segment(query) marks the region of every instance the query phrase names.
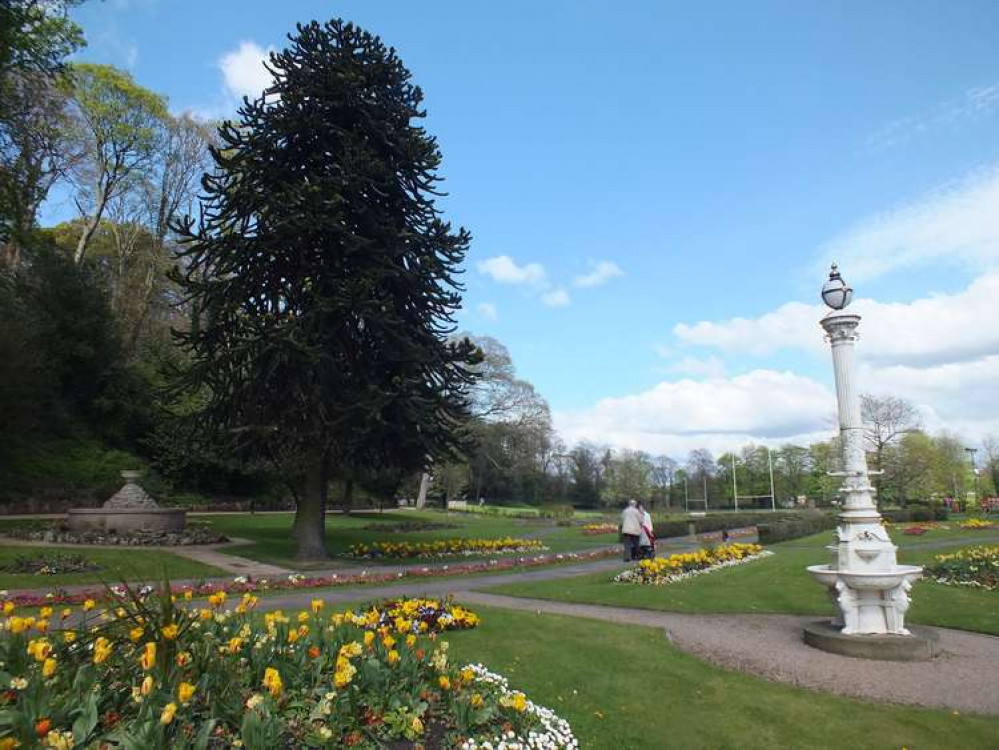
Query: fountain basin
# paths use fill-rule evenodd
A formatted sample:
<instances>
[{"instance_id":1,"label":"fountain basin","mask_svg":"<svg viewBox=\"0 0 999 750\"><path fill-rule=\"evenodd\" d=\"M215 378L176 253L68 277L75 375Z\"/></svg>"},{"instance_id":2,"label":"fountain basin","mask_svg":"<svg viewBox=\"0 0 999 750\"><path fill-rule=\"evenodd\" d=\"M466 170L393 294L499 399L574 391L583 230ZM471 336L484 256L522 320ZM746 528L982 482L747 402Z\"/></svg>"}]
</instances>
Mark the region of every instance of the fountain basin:
<instances>
[{"instance_id":1,"label":"fountain basin","mask_svg":"<svg viewBox=\"0 0 999 750\"><path fill-rule=\"evenodd\" d=\"M95 531L107 533L114 532L119 534L140 531L173 532L183 532L186 522L186 510L177 508L87 508L71 509L67 511L67 524L71 532L81 532Z\"/></svg>"},{"instance_id":2,"label":"fountain basin","mask_svg":"<svg viewBox=\"0 0 999 750\"><path fill-rule=\"evenodd\" d=\"M907 580L911 583L918 579L922 573L922 566L896 565L887 570L856 571L852 570L839 570L827 565L811 565L806 569L818 582L830 588L834 586L838 580L843 580L849 588L857 590L884 591L895 589Z\"/></svg>"}]
</instances>

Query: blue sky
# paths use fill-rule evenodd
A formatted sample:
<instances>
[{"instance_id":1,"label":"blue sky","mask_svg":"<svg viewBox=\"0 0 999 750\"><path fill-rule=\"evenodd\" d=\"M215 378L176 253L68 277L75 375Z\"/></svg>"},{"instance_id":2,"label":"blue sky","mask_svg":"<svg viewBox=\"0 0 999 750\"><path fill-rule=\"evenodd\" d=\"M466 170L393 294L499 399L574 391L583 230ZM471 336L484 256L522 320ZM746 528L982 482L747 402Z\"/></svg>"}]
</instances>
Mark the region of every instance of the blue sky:
<instances>
[{"instance_id":1,"label":"blue sky","mask_svg":"<svg viewBox=\"0 0 999 750\"><path fill-rule=\"evenodd\" d=\"M91 44L80 57L128 68L141 84L168 95L172 108L221 117L233 112L238 95L255 91L267 80L257 60L268 47L280 47L296 22L341 15L380 35L399 52L426 94L429 125L444 153L448 217L473 231L462 327L498 338L510 348L518 369L550 402L564 437L679 454L701 444L717 450L748 440L806 440L829 433L831 373L813 305L832 254L857 289L867 333L859 367L866 390L900 394L919 403L929 428L956 430L972 442L999 428L981 407L995 404L999 338L984 323L997 310L999 251L999 4L992 2L544 2L464 3L108 0L86 3L76 14ZM68 209L54 203L50 217Z\"/></svg>"}]
</instances>

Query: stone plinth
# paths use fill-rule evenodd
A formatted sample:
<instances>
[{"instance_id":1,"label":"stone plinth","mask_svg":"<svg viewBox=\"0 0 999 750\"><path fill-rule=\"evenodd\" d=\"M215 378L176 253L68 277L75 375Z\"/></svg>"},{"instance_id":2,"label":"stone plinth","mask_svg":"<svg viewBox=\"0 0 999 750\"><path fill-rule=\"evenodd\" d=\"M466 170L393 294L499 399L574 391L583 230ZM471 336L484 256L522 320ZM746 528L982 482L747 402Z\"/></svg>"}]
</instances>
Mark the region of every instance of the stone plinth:
<instances>
[{"instance_id":1,"label":"stone plinth","mask_svg":"<svg viewBox=\"0 0 999 750\"><path fill-rule=\"evenodd\" d=\"M70 531L78 533L89 532L114 533L124 535L139 531L170 532L182 532L186 524L186 509L162 509L137 483L142 473L138 471L129 470L120 472L126 484L100 508L71 509L67 513L67 523Z\"/></svg>"},{"instance_id":2,"label":"stone plinth","mask_svg":"<svg viewBox=\"0 0 999 750\"><path fill-rule=\"evenodd\" d=\"M888 661L929 661L940 653L939 639L932 630L910 625L908 635L851 635L843 634L840 627L827 621L818 621L804 627L804 641L809 645L824 651L850 657Z\"/></svg>"},{"instance_id":3,"label":"stone plinth","mask_svg":"<svg viewBox=\"0 0 999 750\"><path fill-rule=\"evenodd\" d=\"M72 509L67 512L67 523L70 530L77 533L92 531L108 533L126 534L142 530L149 531L180 532L184 530L186 523L186 510L169 508L124 508L108 509L103 508Z\"/></svg>"}]
</instances>

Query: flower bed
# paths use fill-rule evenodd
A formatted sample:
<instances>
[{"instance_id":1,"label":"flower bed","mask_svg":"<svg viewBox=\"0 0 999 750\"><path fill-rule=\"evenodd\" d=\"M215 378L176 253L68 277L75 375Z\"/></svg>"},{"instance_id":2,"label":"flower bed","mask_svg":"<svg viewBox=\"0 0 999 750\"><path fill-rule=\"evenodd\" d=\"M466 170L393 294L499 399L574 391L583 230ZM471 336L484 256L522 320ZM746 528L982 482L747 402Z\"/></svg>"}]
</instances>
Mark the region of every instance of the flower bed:
<instances>
[{"instance_id":1,"label":"flower bed","mask_svg":"<svg viewBox=\"0 0 999 750\"><path fill-rule=\"evenodd\" d=\"M959 523L959 528L969 530L989 529L993 528L995 524L989 520L978 518L970 518Z\"/></svg>"},{"instance_id":2,"label":"flower bed","mask_svg":"<svg viewBox=\"0 0 999 750\"><path fill-rule=\"evenodd\" d=\"M0 566L0 571L17 574L50 575L85 572L99 570L101 566L82 555L72 553L68 554L49 552L43 552L34 554L18 555L8 564Z\"/></svg>"},{"instance_id":3,"label":"flower bed","mask_svg":"<svg viewBox=\"0 0 999 750\"><path fill-rule=\"evenodd\" d=\"M348 549L348 556L361 559L401 559L421 557L432 558L539 551L547 549L540 540L507 537L498 539L470 539L458 538L428 542L379 542L351 545Z\"/></svg>"},{"instance_id":4,"label":"flower bed","mask_svg":"<svg viewBox=\"0 0 999 750\"><path fill-rule=\"evenodd\" d=\"M618 527L616 524L608 523L596 523L594 524L587 524L582 527L582 531L584 534L591 535L614 534L618 533Z\"/></svg>"},{"instance_id":5,"label":"flower bed","mask_svg":"<svg viewBox=\"0 0 999 750\"><path fill-rule=\"evenodd\" d=\"M638 566L618 574L613 580L620 583L626 583L652 585L666 585L696 575L755 560L772 553L764 550L762 545L735 543L710 549L702 549L695 552L674 554L669 557L659 557L641 561Z\"/></svg>"},{"instance_id":6,"label":"flower bed","mask_svg":"<svg viewBox=\"0 0 999 750\"><path fill-rule=\"evenodd\" d=\"M362 527L365 530L383 533L404 533L454 529L460 527L456 524L445 523L430 521L406 521L402 522L381 522L369 523Z\"/></svg>"},{"instance_id":7,"label":"flower bed","mask_svg":"<svg viewBox=\"0 0 999 750\"><path fill-rule=\"evenodd\" d=\"M182 546L214 544L228 542L228 537L206 525L190 522L182 532L137 530L125 533L95 531L73 532L61 521L48 526L14 526L4 529L3 535L27 541L54 543L85 544L107 546Z\"/></svg>"},{"instance_id":8,"label":"flower bed","mask_svg":"<svg viewBox=\"0 0 999 750\"><path fill-rule=\"evenodd\" d=\"M257 597L247 593L230 609L223 593L216 594L207 608L177 598L124 591L104 613L87 603L82 613L44 611L39 618L20 618L11 603L4 604L0 643L0 748L167 748L178 749L243 747L252 750L279 748L500 748L577 748L569 725L479 665L460 667L449 662L447 643L437 639L435 630L475 626L475 614L446 601L408 600L326 615L322 599L313 600L308 612L256 614ZM432 627L425 618L430 611L436 619Z\"/></svg>"},{"instance_id":9,"label":"flower bed","mask_svg":"<svg viewBox=\"0 0 999 750\"><path fill-rule=\"evenodd\" d=\"M989 590L999 590L999 546L975 546L962 549L954 553L936 555L934 564L926 567L925 572L926 576L942 584L983 588Z\"/></svg>"},{"instance_id":10,"label":"flower bed","mask_svg":"<svg viewBox=\"0 0 999 750\"><path fill-rule=\"evenodd\" d=\"M171 587L172 593L202 597L221 592L229 594L257 593L275 590L324 588L364 584L383 583L408 578L427 578L454 575L470 575L502 571L518 568L540 567L554 564L583 562L620 555L619 547L609 547L578 553L556 553L522 557L516 557L440 566L413 566L397 572L365 571L356 574L319 576L306 576L299 574L291 574L284 578L277 579L238 577L228 581L211 581L195 585L179 585ZM108 593L103 589L81 589L70 592L58 589L45 594L0 592L0 599L4 598L19 606L34 606L80 604L88 600L103 601Z\"/></svg>"}]
</instances>

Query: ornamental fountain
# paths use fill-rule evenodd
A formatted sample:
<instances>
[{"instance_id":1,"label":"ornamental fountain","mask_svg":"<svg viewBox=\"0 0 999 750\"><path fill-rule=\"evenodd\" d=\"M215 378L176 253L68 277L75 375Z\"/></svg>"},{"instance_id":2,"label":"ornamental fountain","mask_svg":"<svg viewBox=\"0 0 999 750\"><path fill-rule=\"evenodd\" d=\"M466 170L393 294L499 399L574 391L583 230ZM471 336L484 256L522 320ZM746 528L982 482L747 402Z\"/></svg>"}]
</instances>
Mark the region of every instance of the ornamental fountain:
<instances>
[{"instance_id":1,"label":"ornamental fountain","mask_svg":"<svg viewBox=\"0 0 999 750\"><path fill-rule=\"evenodd\" d=\"M937 652L936 638L931 631L905 627L905 615L910 603L909 591L922 572L922 567L897 564L895 545L891 541L876 505L865 454L860 402L853 383L853 355L860 315L844 311L852 300L853 290L845 284L834 263L829 278L822 290L823 302L832 309L820 322L831 344L844 471L832 473L843 478L841 492L844 498L833 545L829 545L831 563L808 567L808 572L821 584L826 586L838 612L835 620L812 623L805 628L804 640L811 646L844 655L887 660L916 660L933 658Z\"/></svg>"},{"instance_id":2,"label":"ornamental fountain","mask_svg":"<svg viewBox=\"0 0 999 750\"><path fill-rule=\"evenodd\" d=\"M71 509L66 513L69 530L76 533L93 532L120 534L133 534L137 532L183 532L186 524L186 510L178 508L161 508L138 483L143 473L134 469L120 472L125 485L100 508L81 508Z\"/></svg>"}]
</instances>

